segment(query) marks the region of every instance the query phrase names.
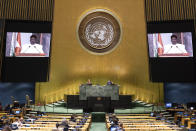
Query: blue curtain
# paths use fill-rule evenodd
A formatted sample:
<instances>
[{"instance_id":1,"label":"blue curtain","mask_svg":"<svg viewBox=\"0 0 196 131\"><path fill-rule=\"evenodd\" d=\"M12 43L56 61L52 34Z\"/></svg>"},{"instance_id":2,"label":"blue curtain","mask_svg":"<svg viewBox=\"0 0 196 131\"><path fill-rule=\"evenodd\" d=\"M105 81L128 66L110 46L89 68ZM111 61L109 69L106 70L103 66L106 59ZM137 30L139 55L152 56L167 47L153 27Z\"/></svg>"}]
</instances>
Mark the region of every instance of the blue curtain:
<instances>
[{"instance_id":1,"label":"blue curtain","mask_svg":"<svg viewBox=\"0 0 196 131\"><path fill-rule=\"evenodd\" d=\"M191 102L196 102L196 83L165 83L164 86L164 93L165 103L172 103L185 104Z\"/></svg>"},{"instance_id":2,"label":"blue curtain","mask_svg":"<svg viewBox=\"0 0 196 131\"><path fill-rule=\"evenodd\" d=\"M11 104L12 103L11 98L11 96L15 97L15 100L19 101L21 104L24 103L25 103L26 97L24 96L28 95L31 97L29 98L33 100L34 103L35 95L35 83L0 83L0 101L2 104L4 106L8 104Z\"/></svg>"}]
</instances>

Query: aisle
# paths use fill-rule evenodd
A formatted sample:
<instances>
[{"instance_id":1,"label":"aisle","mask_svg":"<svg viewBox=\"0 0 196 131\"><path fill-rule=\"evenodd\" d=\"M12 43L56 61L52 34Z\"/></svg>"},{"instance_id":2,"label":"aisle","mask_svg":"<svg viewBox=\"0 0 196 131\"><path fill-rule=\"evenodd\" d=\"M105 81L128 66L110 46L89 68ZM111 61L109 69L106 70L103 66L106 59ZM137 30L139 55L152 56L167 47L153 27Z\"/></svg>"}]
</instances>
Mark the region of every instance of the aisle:
<instances>
[{"instance_id":1,"label":"aisle","mask_svg":"<svg viewBox=\"0 0 196 131\"><path fill-rule=\"evenodd\" d=\"M91 126L90 131L107 131L106 127L106 123L104 122L92 122Z\"/></svg>"}]
</instances>

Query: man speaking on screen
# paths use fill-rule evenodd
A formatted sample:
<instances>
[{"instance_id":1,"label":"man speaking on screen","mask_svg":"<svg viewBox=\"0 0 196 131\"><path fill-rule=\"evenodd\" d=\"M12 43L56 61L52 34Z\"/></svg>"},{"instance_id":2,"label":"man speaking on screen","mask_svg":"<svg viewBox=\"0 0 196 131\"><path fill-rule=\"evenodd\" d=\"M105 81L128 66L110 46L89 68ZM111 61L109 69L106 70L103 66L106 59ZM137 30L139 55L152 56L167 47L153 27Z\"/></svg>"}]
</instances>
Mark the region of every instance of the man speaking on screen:
<instances>
[{"instance_id":1,"label":"man speaking on screen","mask_svg":"<svg viewBox=\"0 0 196 131\"><path fill-rule=\"evenodd\" d=\"M177 43L177 36L176 35L172 35L171 38L171 43L173 44L165 45L164 48L164 53L162 54L187 54L187 52L184 45L179 43Z\"/></svg>"},{"instance_id":2,"label":"man speaking on screen","mask_svg":"<svg viewBox=\"0 0 196 131\"><path fill-rule=\"evenodd\" d=\"M30 44L25 44L20 47L22 48L18 48L21 46L17 45L19 46L16 45L16 48L19 50L16 50L15 55L18 55L22 53L27 54L44 54L42 45L41 45L35 42L37 42L37 36L35 35L31 35L30 38Z\"/></svg>"}]
</instances>

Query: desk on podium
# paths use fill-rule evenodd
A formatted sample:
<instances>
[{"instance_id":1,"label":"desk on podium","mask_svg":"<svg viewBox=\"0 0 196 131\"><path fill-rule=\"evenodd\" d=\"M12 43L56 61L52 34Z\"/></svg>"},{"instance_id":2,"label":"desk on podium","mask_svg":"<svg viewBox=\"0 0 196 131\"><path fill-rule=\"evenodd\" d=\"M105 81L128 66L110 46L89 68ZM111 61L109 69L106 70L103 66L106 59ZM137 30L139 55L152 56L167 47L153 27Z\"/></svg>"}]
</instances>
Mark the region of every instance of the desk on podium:
<instances>
[{"instance_id":1,"label":"desk on podium","mask_svg":"<svg viewBox=\"0 0 196 131\"><path fill-rule=\"evenodd\" d=\"M18 53L20 54L15 54L16 57L45 57L45 53Z\"/></svg>"},{"instance_id":2,"label":"desk on podium","mask_svg":"<svg viewBox=\"0 0 196 131\"><path fill-rule=\"evenodd\" d=\"M187 53L173 53L171 54L164 54L158 56L160 57L189 57L189 54Z\"/></svg>"}]
</instances>

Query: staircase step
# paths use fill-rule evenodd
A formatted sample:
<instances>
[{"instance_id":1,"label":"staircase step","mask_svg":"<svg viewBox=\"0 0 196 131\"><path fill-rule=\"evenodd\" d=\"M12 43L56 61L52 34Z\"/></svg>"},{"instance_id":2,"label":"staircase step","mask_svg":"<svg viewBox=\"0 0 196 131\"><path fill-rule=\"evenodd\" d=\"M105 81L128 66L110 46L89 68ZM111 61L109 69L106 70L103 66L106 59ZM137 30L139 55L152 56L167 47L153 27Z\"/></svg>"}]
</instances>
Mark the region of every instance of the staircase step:
<instances>
[{"instance_id":1,"label":"staircase step","mask_svg":"<svg viewBox=\"0 0 196 131\"><path fill-rule=\"evenodd\" d=\"M53 103L54 107L55 106L61 105L61 103Z\"/></svg>"},{"instance_id":2,"label":"staircase step","mask_svg":"<svg viewBox=\"0 0 196 131\"><path fill-rule=\"evenodd\" d=\"M148 103L143 102L139 104L145 105Z\"/></svg>"},{"instance_id":3,"label":"staircase step","mask_svg":"<svg viewBox=\"0 0 196 131\"><path fill-rule=\"evenodd\" d=\"M152 104L146 104L145 107L152 107L154 105Z\"/></svg>"},{"instance_id":4,"label":"staircase step","mask_svg":"<svg viewBox=\"0 0 196 131\"><path fill-rule=\"evenodd\" d=\"M57 101L57 103L64 104L66 102L62 101Z\"/></svg>"},{"instance_id":5,"label":"staircase step","mask_svg":"<svg viewBox=\"0 0 196 131\"><path fill-rule=\"evenodd\" d=\"M136 101L136 103L143 103L143 101Z\"/></svg>"},{"instance_id":6,"label":"staircase step","mask_svg":"<svg viewBox=\"0 0 196 131\"><path fill-rule=\"evenodd\" d=\"M46 104L46 106L53 107L53 104Z\"/></svg>"}]
</instances>

